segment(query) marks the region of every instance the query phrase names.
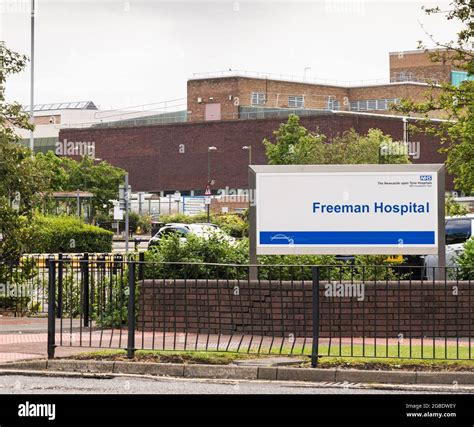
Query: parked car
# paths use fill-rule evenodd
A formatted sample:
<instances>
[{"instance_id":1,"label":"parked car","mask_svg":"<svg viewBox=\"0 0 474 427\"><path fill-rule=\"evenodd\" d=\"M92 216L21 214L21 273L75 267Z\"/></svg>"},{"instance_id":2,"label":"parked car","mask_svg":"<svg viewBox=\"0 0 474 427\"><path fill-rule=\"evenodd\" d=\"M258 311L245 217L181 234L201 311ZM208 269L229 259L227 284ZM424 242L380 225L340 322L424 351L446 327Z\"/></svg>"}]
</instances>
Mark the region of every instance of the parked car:
<instances>
[{"instance_id":1,"label":"parked car","mask_svg":"<svg viewBox=\"0 0 474 427\"><path fill-rule=\"evenodd\" d=\"M208 239L212 236L218 236L232 245L236 242L236 238L230 236L215 224L199 223L194 224L174 223L169 223L162 227L150 240L148 244L148 249L158 244L161 239L173 235L177 235L184 243L190 234L206 239Z\"/></svg>"},{"instance_id":2,"label":"parked car","mask_svg":"<svg viewBox=\"0 0 474 427\"><path fill-rule=\"evenodd\" d=\"M446 220L445 230L446 234L446 267L457 267L457 258L463 251L464 245L469 239L474 238L474 214L467 214L469 215L454 217L447 217ZM438 255L428 255L424 257L424 265L426 269L426 275L427 279L433 279L435 270L434 268L438 265Z\"/></svg>"}]
</instances>

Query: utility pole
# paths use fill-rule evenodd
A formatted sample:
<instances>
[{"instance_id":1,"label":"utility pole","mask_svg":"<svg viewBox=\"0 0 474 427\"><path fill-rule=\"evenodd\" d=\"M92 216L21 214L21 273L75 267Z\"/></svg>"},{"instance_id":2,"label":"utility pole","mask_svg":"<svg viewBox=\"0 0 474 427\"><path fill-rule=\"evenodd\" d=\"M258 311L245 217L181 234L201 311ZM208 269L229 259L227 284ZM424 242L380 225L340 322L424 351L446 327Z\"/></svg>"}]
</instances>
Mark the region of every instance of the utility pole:
<instances>
[{"instance_id":1,"label":"utility pole","mask_svg":"<svg viewBox=\"0 0 474 427\"><path fill-rule=\"evenodd\" d=\"M210 146L208 147L207 156L207 180L207 184L206 193L207 193L208 189L210 193L210 189L212 180L211 179L211 152L216 150L218 149L214 146ZM207 222L210 223L210 202L211 194L207 195L208 194L205 194L205 197L209 197L209 200L206 201L207 205Z\"/></svg>"},{"instance_id":2,"label":"utility pole","mask_svg":"<svg viewBox=\"0 0 474 427\"><path fill-rule=\"evenodd\" d=\"M250 145L246 146L244 146L243 145L242 150L248 151L248 164L251 165L252 163L252 146Z\"/></svg>"},{"instance_id":3,"label":"utility pole","mask_svg":"<svg viewBox=\"0 0 474 427\"><path fill-rule=\"evenodd\" d=\"M34 125L34 62L35 58L34 56L35 52L34 48L35 16L35 0L31 0L31 41L30 39L31 47L31 59L30 92L30 123ZM34 156L34 130L30 130L29 146L33 156Z\"/></svg>"},{"instance_id":4,"label":"utility pole","mask_svg":"<svg viewBox=\"0 0 474 427\"><path fill-rule=\"evenodd\" d=\"M125 176L125 190L124 194L125 208L125 248L126 256L128 256L129 248L129 206L130 194L129 181L129 177L128 172Z\"/></svg>"}]
</instances>

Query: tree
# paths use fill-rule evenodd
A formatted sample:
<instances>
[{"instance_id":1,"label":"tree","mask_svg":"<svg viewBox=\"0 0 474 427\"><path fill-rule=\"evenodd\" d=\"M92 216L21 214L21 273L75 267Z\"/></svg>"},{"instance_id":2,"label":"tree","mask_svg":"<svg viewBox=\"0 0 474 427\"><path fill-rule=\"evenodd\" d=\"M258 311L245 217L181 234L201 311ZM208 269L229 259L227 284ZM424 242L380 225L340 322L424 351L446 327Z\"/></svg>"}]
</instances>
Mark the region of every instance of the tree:
<instances>
[{"instance_id":1,"label":"tree","mask_svg":"<svg viewBox=\"0 0 474 427\"><path fill-rule=\"evenodd\" d=\"M8 76L22 71L27 63L27 58L8 49L3 42L0 42L0 261L17 259L31 236L30 229L31 218L38 203L49 186L48 176L37 164L31 154L30 150L18 144L19 136L15 134L13 126L25 129L32 129L28 116L23 110L22 106L17 103L8 103L5 99L5 84Z\"/></svg>"},{"instance_id":2,"label":"tree","mask_svg":"<svg viewBox=\"0 0 474 427\"><path fill-rule=\"evenodd\" d=\"M403 164L410 163L408 152L408 146L400 142L394 141L389 135L385 135L380 129L369 129L367 135L360 135L352 129L345 132L340 136L333 138L330 144L326 144L326 149L324 161L325 164L375 164L379 163L390 164Z\"/></svg>"},{"instance_id":3,"label":"tree","mask_svg":"<svg viewBox=\"0 0 474 427\"><path fill-rule=\"evenodd\" d=\"M458 86L453 85L449 82L442 83L437 95L431 94L429 98L423 102L415 102L408 100L403 100L395 109L408 115L413 114L421 116L411 128L416 131L439 136L443 145L439 151L447 153L446 167L448 171L455 176L454 182L457 189L468 195L474 194L474 80L465 80ZM427 34L438 50L428 51L420 41L419 48L427 51L430 58L433 62L438 62L446 58L452 64L455 69L466 71L468 75L474 75L474 51L468 47L474 36L474 26L472 22L473 7L472 0L453 0L450 5L451 9L443 12L439 7L424 9L428 15L442 13L446 14L446 19L459 21L462 26L456 40L443 43L436 40L433 35ZM434 123L428 120L428 112L441 111L445 114L447 121Z\"/></svg>"},{"instance_id":4,"label":"tree","mask_svg":"<svg viewBox=\"0 0 474 427\"><path fill-rule=\"evenodd\" d=\"M409 163L408 150L406 146L399 142L393 141L391 137L376 129L370 129L366 135L360 135L352 129L327 142L324 135L312 133L299 123L299 117L295 115L290 115L287 123L282 123L275 132L275 144L264 138L263 142L269 163L274 165L281 164L365 164L388 163Z\"/></svg>"},{"instance_id":5,"label":"tree","mask_svg":"<svg viewBox=\"0 0 474 427\"><path fill-rule=\"evenodd\" d=\"M299 124L299 117L293 114L289 116L287 123L282 123L277 130L273 132L276 139L276 143L272 143L266 139L263 140L269 164L273 165L284 164L314 164L319 162L323 155L324 149L324 136L310 132L304 127Z\"/></svg>"},{"instance_id":6,"label":"tree","mask_svg":"<svg viewBox=\"0 0 474 427\"><path fill-rule=\"evenodd\" d=\"M119 168L115 167L104 161L97 163L91 158L86 156L82 158L79 162L67 157L59 157L54 152L50 151L45 154L39 152L36 156L36 160L42 169L48 174L50 181L50 186L52 191L88 191L93 194L92 203L92 216L95 220L100 213L108 213L112 206L110 200L117 199L118 195L118 187L123 181L125 171Z\"/></svg>"},{"instance_id":7,"label":"tree","mask_svg":"<svg viewBox=\"0 0 474 427\"><path fill-rule=\"evenodd\" d=\"M113 206L110 200L117 199L119 186L123 181L126 172L122 169L115 167L104 161L97 163L90 157L84 156L80 162L69 162L69 178L65 190L73 191L78 190L88 191L93 193L92 204L92 218L102 212L108 212Z\"/></svg>"}]
</instances>

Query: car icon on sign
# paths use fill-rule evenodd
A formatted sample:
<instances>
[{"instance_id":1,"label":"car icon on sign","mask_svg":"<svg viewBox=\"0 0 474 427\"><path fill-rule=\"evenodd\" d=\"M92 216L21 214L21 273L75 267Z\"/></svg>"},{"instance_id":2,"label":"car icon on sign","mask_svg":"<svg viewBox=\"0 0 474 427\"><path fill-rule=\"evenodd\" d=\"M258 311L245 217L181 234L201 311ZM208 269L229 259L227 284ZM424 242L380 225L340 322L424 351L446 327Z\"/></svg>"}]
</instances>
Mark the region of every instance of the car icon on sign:
<instances>
[{"instance_id":1,"label":"car icon on sign","mask_svg":"<svg viewBox=\"0 0 474 427\"><path fill-rule=\"evenodd\" d=\"M294 240L290 237L283 234L277 234L271 237L271 241L281 241L286 240L289 245L293 245L294 244Z\"/></svg>"}]
</instances>

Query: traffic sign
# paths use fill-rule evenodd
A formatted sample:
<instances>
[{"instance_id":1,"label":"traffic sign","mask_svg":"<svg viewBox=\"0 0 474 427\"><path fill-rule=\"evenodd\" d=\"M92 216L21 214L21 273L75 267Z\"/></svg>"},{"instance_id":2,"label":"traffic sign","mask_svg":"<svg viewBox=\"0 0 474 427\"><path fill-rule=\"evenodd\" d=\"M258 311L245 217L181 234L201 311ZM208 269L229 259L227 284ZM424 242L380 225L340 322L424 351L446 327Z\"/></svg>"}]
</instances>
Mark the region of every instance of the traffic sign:
<instances>
[{"instance_id":1,"label":"traffic sign","mask_svg":"<svg viewBox=\"0 0 474 427\"><path fill-rule=\"evenodd\" d=\"M207 196L211 196L212 194L211 189L209 183L206 187L204 195Z\"/></svg>"}]
</instances>

